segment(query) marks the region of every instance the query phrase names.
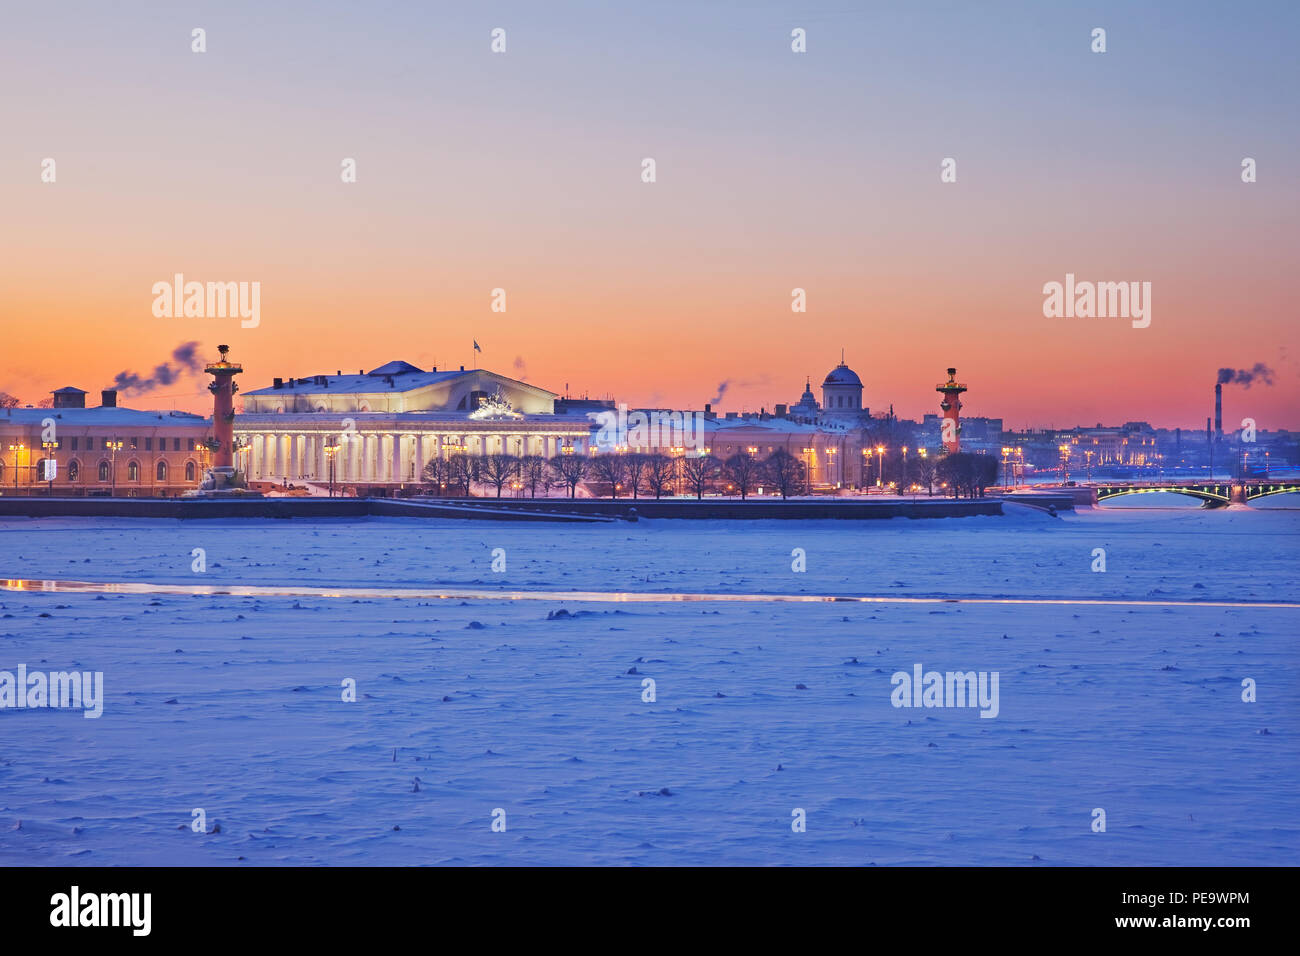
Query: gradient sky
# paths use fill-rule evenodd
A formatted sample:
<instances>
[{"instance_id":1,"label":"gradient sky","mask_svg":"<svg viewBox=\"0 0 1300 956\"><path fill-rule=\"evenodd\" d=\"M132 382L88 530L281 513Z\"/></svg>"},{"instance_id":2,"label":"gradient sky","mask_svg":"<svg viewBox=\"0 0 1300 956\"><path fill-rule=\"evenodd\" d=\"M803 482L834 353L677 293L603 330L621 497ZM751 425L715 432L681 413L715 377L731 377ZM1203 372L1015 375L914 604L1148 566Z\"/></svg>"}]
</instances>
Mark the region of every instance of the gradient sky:
<instances>
[{"instance_id":1,"label":"gradient sky","mask_svg":"<svg viewBox=\"0 0 1300 956\"><path fill-rule=\"evenodd\" d=\"M966 414L1003 416L1009 427L1115 423L1204 426L1218 367L1272 366L1275 385L1225 388L1225 425L1251 415L1261 428L1300 427L1300 345L1293 288L1300 232L1300 3L857 3L853 2L247 3L10 4L0 41L0 388L32 403L66 383L96 392L124 368L146 373L184 340L231 344L247 391L280 377L373 367L398 357L424 366L476 364L550 388L647 404L699 407L728 382L724 410L797 402L806 374L817 384L841 353L865 380L865 404L913 418L936 409L935 384L953 364L967 385ZM1151 281L1154 319L1146 330L1121 319L1044 319L1042 286L1070 272L1082 279ZM191 279L262 283L261 327L241 330L236 319L153 318L151 286L179 271ZM210 409L201 380L190 376L125 405ZM507 29L508 53L489 53L491 28ZM958 183L939 183L940 160L957 159ZM339 182L342 158L357 158L358 183ZM790 290L807 289L808 314L791 314ZM208 53L190 53L192 27L207 29ZM808 53L790 52L791 28L807 29ZM1108 53L1090 53L1090 31L1106 28ZM489 311L492 288L507 289L508 313ZM56 158L58 183L40 183L42 158ZM1257 159L1259 182L1241 183L1240 161ZM658 161L658 182L639 181L644 156Z\"/></svg>"}]
</instances>

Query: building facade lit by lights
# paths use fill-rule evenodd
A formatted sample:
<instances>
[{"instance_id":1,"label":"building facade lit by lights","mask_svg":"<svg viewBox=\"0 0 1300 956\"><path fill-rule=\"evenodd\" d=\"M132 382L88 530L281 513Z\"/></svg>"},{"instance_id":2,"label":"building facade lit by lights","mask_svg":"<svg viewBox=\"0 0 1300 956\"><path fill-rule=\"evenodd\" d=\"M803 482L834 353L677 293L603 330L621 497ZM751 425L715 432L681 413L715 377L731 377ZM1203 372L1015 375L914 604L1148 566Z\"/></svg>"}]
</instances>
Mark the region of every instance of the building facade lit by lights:
<instances>
[{"instance_id":1,"label":"building facade lit by lights","mask_svg":"<svg viewBox=\"0 0 1300 956\"><path fill-rule=\"evenodd\" d=\"M327 448L336 446L335 475L337 482L373 486L420 483L425 463L435 456L445 458L458 452L480 455L499 453L553 457L564 452L588 454L593 426L582 401L570 402L554 392L483 369L425 370L404 361L395 361L357 374L316 374L300 378L274 378L270 386L243 393L243 410L235 420L235 435L244 469L251 481L322 480L328 473Z\"/></svg>"}]
</instances>

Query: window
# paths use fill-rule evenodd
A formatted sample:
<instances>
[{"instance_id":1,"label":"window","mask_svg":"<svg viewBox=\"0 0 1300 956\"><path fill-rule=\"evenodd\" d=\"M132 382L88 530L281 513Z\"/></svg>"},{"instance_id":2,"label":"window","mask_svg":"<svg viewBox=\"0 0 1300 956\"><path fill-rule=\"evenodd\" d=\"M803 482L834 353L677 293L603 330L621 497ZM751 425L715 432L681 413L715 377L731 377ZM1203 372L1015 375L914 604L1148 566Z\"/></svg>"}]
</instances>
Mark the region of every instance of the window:
<instances>
[{"instance_id":1,"label":"window","mask_svg":"<svg viewBox=\"0 0 1300 956\"><path fill-rule=\"evenodd\" d=\"M173 437L173 446L172 450L177 452L181 450L181 439L178 437Z\"/></svg>"},{"instance_id":2,"label":"window","mask_svg":"<svg viewBox=\"0 0 1300 956\"><path fill-rule=\"evenodd\" d=\"M145 437L145 450L151 451L153 446L153 441L152 437Z\"/></svg>"},{"instance_id":3,"label":"window","mask_svg":"<svg viewBox=\"0 0 1300 956\"><path fill-rule=\"evenodd\" d=\"M132 460L128 465L128 481L138 482L140 479L140 471L138 462Z\"/></svg>"},{"instance_id":4,"label":"window","mask_svg":"<svg viewBox=\"0 0 1300 956\"><path fill-rule=\"evenodd\" d=\"M161 460L157 462L156 471L157 482L165 482L167 479L167 463Z\"/></svg>"},{"instance_id":5,"label":"window","mask_svg":"<svg viewBox=\"0 0 1300 956\"><path fill-rule=\"evenodd\" d=\"M87 436L86 441L86 450L91 452L94 448L94 438L91 436Z\"/></svg>"},{"instance_id":6,"label":"window","mask_svg":"<svg viewBox=\"0 0 1300 956\"><path fill-rule=\"evenodd\" d=\"M139 447L139 440L138 436L134 436L130 438L129 445L130 448L135 449Z\"/></svg>"},{"instance_id":7,"label":"window","mask_svg":"<svg viewBox=\"0 0 1300 956\"><path fill-rule=\"evenodd\" d=\"M98 480L102 482L108 482L110 479L110 467L108 461L100 461L98 468Z\"/></svg>"},{"instance_id":8,"label":"window","mask_svg":"<svg viewBox=\"0 0 1300 956\"><path fill-rule=\"evenodd\" d=\"M72 437L70 440L70 447L73 452L78 450L79 441L79 437Z\"/></svg>"},{"instance_id":9,"label":"window","mask_svg":"<svg viewBox=\"0 0 1300 956\"><path fill-rule=\"evenodd\" d=\"M67 480L70 482L77 482L79 479L79 462L74 460L69 463L67 471Z\"/></svg>"},{"instance_id":10,"label":"window","mask_svg":"<svg viewBox=\"0 0 1300 956\"><path fill-rule=\"evenodd\" d=\"M195 481L196 472L195 467L195 463L192 461L187 461L185 465L185 478L187 482L191 482Z\"/></svg>"}]
</instances>

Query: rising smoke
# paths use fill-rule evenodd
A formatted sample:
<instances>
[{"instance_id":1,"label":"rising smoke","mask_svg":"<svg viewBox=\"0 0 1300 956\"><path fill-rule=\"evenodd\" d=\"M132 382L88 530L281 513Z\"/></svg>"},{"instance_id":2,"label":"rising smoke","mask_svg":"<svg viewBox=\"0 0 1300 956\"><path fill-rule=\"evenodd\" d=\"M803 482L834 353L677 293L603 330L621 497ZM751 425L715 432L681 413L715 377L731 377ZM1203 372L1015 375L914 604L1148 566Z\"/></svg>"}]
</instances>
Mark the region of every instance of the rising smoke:
<instances>
[{"instance_id":1,"label":"rising smoke","mask_svg":"<svg viewBox=\"0 0 1300 956\"><path fill-rule=\"evenodd\" d=\"M1262 363L1256 363L1250 370L1242 369L1222 368L1218 369L1216 384L1222 385L1229 384L1238 384L1248 389L1253 384L1273 385L1273 370Z\"/></svg>"},{"instance_id":2,"label":"rising smoke","mask_svg":"<svg viewBox=\"0 0 1300 956\"><path fill-rule=\"evenodd\" d=\"M144 377L137 373L127 370L120 371L114 378L114 387L126 395L140 395L161 386L171 385L184 375L196 373L202 368L202 361L197 357L198 341L192 341L181 344L174 349L170 361L157 365L150 376Z\"/></svg>"}]
</instances>

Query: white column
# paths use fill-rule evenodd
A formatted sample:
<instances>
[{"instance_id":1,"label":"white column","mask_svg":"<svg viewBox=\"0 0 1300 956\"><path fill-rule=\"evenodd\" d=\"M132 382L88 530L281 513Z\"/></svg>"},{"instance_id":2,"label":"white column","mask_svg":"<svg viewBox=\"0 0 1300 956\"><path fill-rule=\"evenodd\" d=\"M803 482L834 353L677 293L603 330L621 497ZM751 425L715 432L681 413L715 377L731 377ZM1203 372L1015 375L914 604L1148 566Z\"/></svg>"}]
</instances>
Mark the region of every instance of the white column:
<instances>
[{"instance_id":1,"label":"white column","mask_svg":"<svg viewBox=\"0 0 1300 956\"><path fill-rule=\"evenodd\" d=\"M392 437L392 462L393 472L390 478L395 482L403 482L406 478L406 473L403 467L403 448L405 436L399 433L394 433Z\"/></svg>"}]
</instances>

